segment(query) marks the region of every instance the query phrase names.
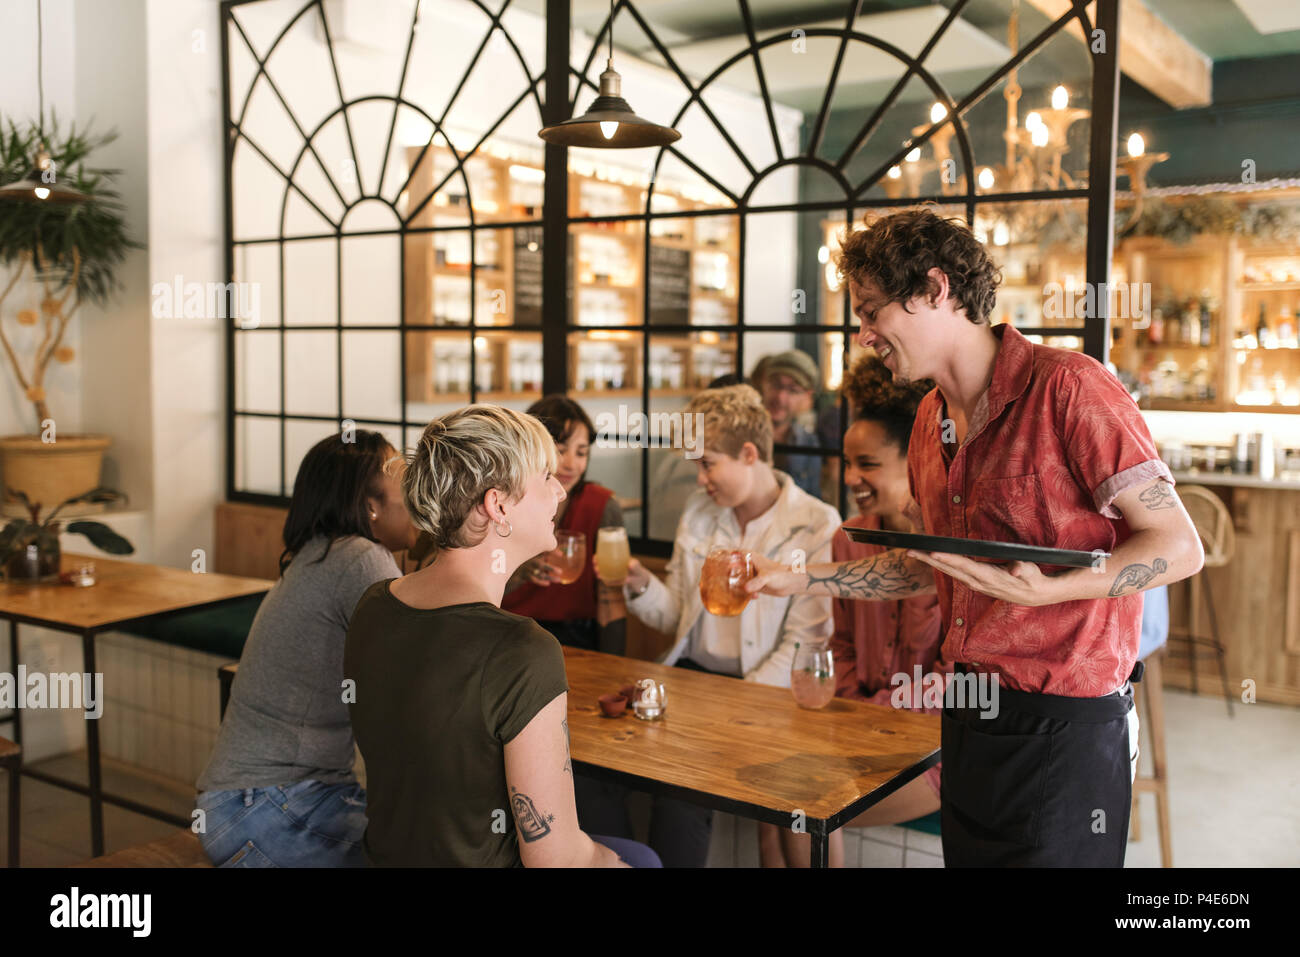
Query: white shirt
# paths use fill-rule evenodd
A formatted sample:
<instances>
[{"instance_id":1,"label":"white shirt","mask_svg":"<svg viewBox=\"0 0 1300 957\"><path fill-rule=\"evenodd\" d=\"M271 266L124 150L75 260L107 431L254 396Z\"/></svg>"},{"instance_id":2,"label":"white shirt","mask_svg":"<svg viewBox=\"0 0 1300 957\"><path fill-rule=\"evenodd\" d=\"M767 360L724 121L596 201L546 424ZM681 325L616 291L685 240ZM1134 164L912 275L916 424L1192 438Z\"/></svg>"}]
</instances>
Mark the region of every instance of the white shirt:
<instances>
[{"instance_id":1,"label":"white shirt","mask_svg":"<svg viewBox=\"0 0 1300 957\"><path fill-rule=\"evenodd\" d=\"M786 474L774 469L781 491L767 529L750 524L743 535L731 509L716 506L700 488L692 495L679 523L665 580L652 576L645 592L628 600L629 612L654 629L676 636L673 645L657 660L672 665L685 654L697 621L705 615L699 588L700 575L710 547L740 548L743 542L758 541L751 551L788 566L793 560L813 564L830 561L830 540L841 521L836 510L805 493ZM739 633L740 669L735 671L747 680L788 688L796 645L830 637L833 630L829 596L805 595L781 597L761 595L751 599L744 612L735 619ZM725 657L735 645L714 648L719 657Z\"/></svg>"},{"instance_id":2,"label":"white shirt","mask_svg":"<svg viewBox=\"0 0 1300 957\"><path fill-rule=\"evenodd\" d=\"M742 622L748 612L752 624L754 615L749 604L739 616L717 616L706 612L699 617L689 632L685 656L705 668L739 677L743 676L741 665L741 644ZM758 548L761 537L772 524L776 513L776 502L766 510L748 523L737 547L740 551L752 551Z\"/></svg>"}]
</instances>

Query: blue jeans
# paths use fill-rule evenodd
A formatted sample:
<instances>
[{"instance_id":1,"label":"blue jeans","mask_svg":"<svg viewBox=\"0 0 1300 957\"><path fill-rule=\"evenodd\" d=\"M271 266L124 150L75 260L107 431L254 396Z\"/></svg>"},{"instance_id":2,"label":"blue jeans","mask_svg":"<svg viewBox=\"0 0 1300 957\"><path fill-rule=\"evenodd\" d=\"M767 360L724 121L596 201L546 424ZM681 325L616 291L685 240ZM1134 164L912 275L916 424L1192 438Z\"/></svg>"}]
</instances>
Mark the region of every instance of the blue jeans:
<instances>
[{"instance_id":1,"label":"blue jeans","mask_svg":"<svg viewBox=\"0 0 1300 957\"><path fill-rule=\"evenodd\" d=\"M217 867L361 867L369 864L361 842L367 825L365 792L358 783L328 784L306 779L293 785L204 792L198 795L195 808L204 811L201 845L209 858Z\"/></svg>"}]
</instances>

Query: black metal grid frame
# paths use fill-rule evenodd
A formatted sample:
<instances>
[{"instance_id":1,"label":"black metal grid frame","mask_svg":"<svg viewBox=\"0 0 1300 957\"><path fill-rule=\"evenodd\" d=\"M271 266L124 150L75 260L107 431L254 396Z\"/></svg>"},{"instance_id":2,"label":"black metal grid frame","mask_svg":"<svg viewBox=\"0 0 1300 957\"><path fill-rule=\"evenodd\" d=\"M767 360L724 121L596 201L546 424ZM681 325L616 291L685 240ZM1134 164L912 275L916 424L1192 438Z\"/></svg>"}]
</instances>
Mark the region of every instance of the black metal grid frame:
<instances>
[{"instance_id":1,"label":"black metal grid frame","mask_svg":"<svg viewBox=\"0 0 1300 957\"><path fill-rule=\"evenodd\" d=\"M584 88L598 89L591 75L602 37L621 13L633 19L689 94L671 123L675 125L697 104L749 173L752 181L740 194L724 186L672 144L657 151L644 207L639 213L592 217L568 216L568 149L547 143L544 150L543 283L543 393L567 391L567 334L605 329L632 330L643 335L640 409L650 410L649 362L651 334L710 330L736 333L736 370L743 373L745 332L843 333L846 364L854 332L846 296L840 324L808 323L746 325L744 292L748 216L762 213L828 211L843 213L846 226L867 211L928 203L963 206L969 223L980 206L1044 200L1086 200L1088 221L1086 280L1092 284L1108 280L1112 252L1115 151L1118 98L1118 0L1078 0L958 101L924 65L927 57L970 0L957 0L916 58L889 43L853 29L863 0L846 0L845 27L808 29L805 36L840 39L829 82L804 152L787 156L782 149L759 52L790 37L783 31L758 40L748 0L737 0L748 43L697 85L691 82L631 0L617 0L598 32L581 71L571 67L570 0L546 0L546 68L536 78L500 19L512 2L506 0L494 14L481 0L471 0L488 18L483 38L439 120L402 98L421 1L417 0L396 97L373 95L345 101L321 0L307 1L262 58L248 45L259 66L248 92L265 73L265 61L294 23L311 9L320 9L341 106L309 134L292 120L307 142L287 175L256 150L286 181L279 236L233 240L233 155L238 139L252 144L230 117L229 41L233 7L260 0L222 0L222 41L227 278L234 279L234 247L277 242L280 252L280 412L247 412L235 409L235 328L227 327L227 495L231 500L285 503L285 420L343 421L342 264L337 263L339 317L334 325L285 325L283 309L283 252L285 242L334 238L339 258L344 237L453 231L470 234L470 315L468 327L453 327L469 336L471 402L478 395L473 338L478 331L509 331L512 327L476 326L476 235L479 230L540 225L536 220L477 223L469 203L470 225L412 227L410 220L456 174L470 192L464 164L530 94L547 126L573 116ZM340 220L334 233L284 236L284 221L292 180L315 135L341 111L355 163L348 108L367 99L393 102L393 118L376 192L381 191L398 110L406 105L434 124L435 137L495 31L502 32L531 82L469 152L453 152L457 164L404 219L396 229L343 231L342 221L357 202L384 198L364 195L346 208ZM1095 27L1085 9L1096 3L1096 27L1106 32L1106 52L1092 54L1089 188L1003 193L976 193L974 159L963 116L1013 70L1076 20L1087 38ZM735 327L649 324L650 223L656 219L736 215L739 241L737 321ZM568 321L566 254L570 225L595 222L640 222L644 231L642 322L636 325L590 326ZM818 156L841 68L850 41L869 45L897 59L906 69L833 164ZM284 414L284 332L337 331L338 417ZM736 63L752 58L777 159L762 170L754 167L703 98L709 86ZM912 149L950 123L966 177L965 193L891 200L863 195ZM909 140L855 186L845 175L846 164L863 148L913 76L922 80L949 114ZM280 420L281 495L275 497L235 488L235 418L270 417ZM668 153L727 197L731 206L688 211L652 212L656 175ZM805 165L825 172L845 193L844 200L762 205L749 202L758 186L770 174L789 165ZM424 424L405 420L406 331L445 327L407 326L405 314L405 258L401 262L402 308L398 324L354 327L370 331L400 331L402 420L364 418L364 422L404 429ZM1109 319L1104 314L1086 319L1082 327L1051 327L1052 335L1082 334L1085 353L1105 362L1109 343ZM632 543L641 553L667 554L672 544L649 540L649 448L641 448L642 536ZM777 451L838 456L841 449L777 446ZM292 119L294 113L267 76L268 84ZM570 97L569 82L576 76L578 89ZM427 144L412 167L412 174L422 160Z\"/></svg>"}]
</instances>

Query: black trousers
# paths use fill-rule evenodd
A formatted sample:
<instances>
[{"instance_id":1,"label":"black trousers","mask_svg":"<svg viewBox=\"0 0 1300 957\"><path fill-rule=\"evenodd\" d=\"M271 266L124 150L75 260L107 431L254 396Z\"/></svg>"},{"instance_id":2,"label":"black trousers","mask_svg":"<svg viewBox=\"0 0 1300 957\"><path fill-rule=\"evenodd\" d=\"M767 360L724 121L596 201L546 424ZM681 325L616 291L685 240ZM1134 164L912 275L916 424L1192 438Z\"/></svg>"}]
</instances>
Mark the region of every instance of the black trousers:
<instances>
[{"instance_id":1,"label":"black trousers","mask_svg":"<svg viewBox=\"0 0 1300 957\"><path fill-rule=\"evenodd\" d=\"M942 718L941 822L944 858L946 867L1057 866L1090 867L1122 867L1127 843L1132 791L1128 713L1134 706L1131 683L1120 692L1099 698L1073 698L998 689L998 714L987 718L978 707L944 707Z\"/></svg>"}]
</instances>

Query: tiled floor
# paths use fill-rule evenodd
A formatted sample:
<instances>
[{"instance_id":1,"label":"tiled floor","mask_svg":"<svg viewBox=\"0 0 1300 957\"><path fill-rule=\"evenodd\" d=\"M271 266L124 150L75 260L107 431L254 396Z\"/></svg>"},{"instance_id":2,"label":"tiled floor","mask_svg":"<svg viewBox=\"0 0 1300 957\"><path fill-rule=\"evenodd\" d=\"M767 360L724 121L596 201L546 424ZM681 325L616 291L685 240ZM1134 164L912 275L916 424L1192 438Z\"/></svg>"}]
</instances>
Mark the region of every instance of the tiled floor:
<instances>
[{"instance_id":1,"label":"tiled floor","mask_svg":"<svg viewBox=\"0 0 1300 957\"><path fill-rule=\"evenodd\" d=\"M1300 761L1296 757L1300 731L1300 709L1266 704L1238 705L1234 719L1229 719L1222 700L1169 690L1165 692L1174 864L1183 867L1300 866ZM88 803L83 796L29 779L23 779L23 862L25 866L59 866L83 859L90 855ZM943 866L938 837L891 826L848 832L845 855L850 866ZM183 782L170 782L115 762L104 761L105 789L187 816L193 804L193 791ZM755 823L717 815L710 855L710 866L758 866ZM106 849L109 853L174 832L173 826L105 805ZM1127 867L1159 866L1154 796L1143 796L1141 841L1129 843ZM84 756L76 753L41 763L51 773L85 780ZM6 790L0 787L0 821L7 815ZM4 829L0 827L0 857L3 861Z\"/></svg>"}]
</instances>

